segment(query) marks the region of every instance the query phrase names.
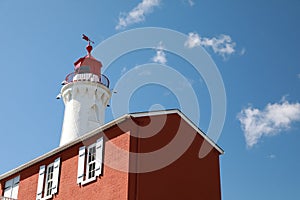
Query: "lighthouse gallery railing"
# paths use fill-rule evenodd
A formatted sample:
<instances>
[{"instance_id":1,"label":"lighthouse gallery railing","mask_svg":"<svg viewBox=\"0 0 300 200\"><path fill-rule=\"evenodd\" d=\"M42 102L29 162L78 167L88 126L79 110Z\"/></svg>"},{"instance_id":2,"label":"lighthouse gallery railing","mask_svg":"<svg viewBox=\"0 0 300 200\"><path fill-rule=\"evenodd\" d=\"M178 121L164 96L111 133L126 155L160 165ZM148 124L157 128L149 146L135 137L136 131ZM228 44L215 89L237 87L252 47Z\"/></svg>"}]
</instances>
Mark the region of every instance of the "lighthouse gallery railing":
<instances>
[{"instance_id":1,"label":"lighthouse gallery railing","mask_svg":"<svg viewBox=\"0 0 300 200\"><path fill-rule=\"evenodd\" d=\"M74 77L76 77L76 75L83 75L82 73L78 73L74 72L69 74L68 74L65 79L66 83L69 83L79 81L89 81L101 83L103 85L109 88L109 84L110 84L109 80L105 75L101 74L100 77L96 75L92 74L87 74L87 76L83 76L80 78L77 77L77 78L74 79ZM91 78L89 78L93 76L97 76L97 79Z\"/></svg>"}]
</instances>

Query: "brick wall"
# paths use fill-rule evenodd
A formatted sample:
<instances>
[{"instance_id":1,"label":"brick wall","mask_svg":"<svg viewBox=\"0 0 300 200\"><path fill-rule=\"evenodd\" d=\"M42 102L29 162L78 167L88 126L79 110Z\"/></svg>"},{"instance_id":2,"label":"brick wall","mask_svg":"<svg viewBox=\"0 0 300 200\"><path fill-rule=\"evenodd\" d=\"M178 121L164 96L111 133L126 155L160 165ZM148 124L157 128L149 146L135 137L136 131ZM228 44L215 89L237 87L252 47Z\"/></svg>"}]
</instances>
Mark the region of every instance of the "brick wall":
<instances>
[{"instance_id":1,"label":"brick wall","mask_svg":"<svg viewBox=\"0 0 300 200\"><path fill-rule=\"evenodd\" d=\"M59 186L57 195L53 199L61 200L70 199L86 199L93 200L99 199L106 200L117 199L123 200L127 199L128 193L128 173L118 171L108 166L103 166L103 175L95 181L82 186L77 185L77 173L78 153L79 147L96 141L99 136L98 135L80 144L75 145L63 151L27 168L20 172L20 178L21 178L19 186L18 199L23 200L31 200L36 198L37 185L38 179L39 167L42 165L47 165L53 162L56 158L61 157ZM119 153L110 148L112 143L116 144L128 152L129 150L129 134L118 134L122 132L116 129L111 129L108 133L109 142L103 146L105 147L104 159L117 163L120 165L128 164L129 160L128 156ZM6 180L19 174L16 174L0 182L4 185ZM3 193L1 189L1 194Z\"/></svg>"},{"instance_id":2,"label":"brick wall","mask_svg":"<svg viewBox=\"0 0 300 200\"><path fill-rule=\"evenodd\" d=\"M164 123L164 125L158 133L148 138L138 139L137 151L142 153L158 151L158 154L153 157L156 159L149 159L143 156L138 157L138 165L140 168L149 169L148 166L154 167L161 164L179 152L179 158L175 160L168 165L157 170L144 173L137 174L136 177L130 176L132 181L136 182L136 189L131 191L130 199L149 200L181 199L196 200L200 199L221 200L220 172L219 165L219 152L212 148L208 155L201 159L198 157L200 148L204 141L203 137L198 134L195 130L177 115L170 115ZM158 116L152 117L151 122L146 118L138 119L138 123L146 125L151 131L151 126L160 126L157 122L166 120ZM164 149L167 145L171 145L169 149ZM141 132L138 134L150 134Z\"/></svg>"}]
</instances>

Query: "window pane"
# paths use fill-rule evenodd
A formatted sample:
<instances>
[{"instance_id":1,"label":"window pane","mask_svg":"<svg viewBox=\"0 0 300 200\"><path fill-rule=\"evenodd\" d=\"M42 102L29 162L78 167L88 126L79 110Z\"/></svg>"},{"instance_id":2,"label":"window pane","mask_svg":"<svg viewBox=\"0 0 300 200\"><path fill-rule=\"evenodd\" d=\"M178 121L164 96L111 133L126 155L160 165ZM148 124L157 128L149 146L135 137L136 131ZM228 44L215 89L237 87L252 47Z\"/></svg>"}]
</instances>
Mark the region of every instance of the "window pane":
<instances>
[{"instance_id":1,"label":"window pane","mask_svg":"<svg viewBox=\"0 0 300 200\"><path fill-rule=\"evenodd\" d=\"M89 148L88 149L87 169L87 178L89 179L94 177L95 175L95 167L96 163L95 165L96 155L96 149L95 145L93 146Z\"/></svg>"},{"instance_id":2,"label":"window pane","mask_svg":"<svg viewBox=\"0 0 300 200\"><path fill-rule=\"evenodd\" d=\"M93 163L89 165L89 173L88 178L91 178L95 176L95 163Z\"/></svg>"},{"instance_id":3,"label":"window pane","mask_svg":"<svg viewBox=\"0 0 300 200\"><path fill-rule=\"evenodd\" d=\"M50 181L49 183L48 181L47 188L47 195L46 193L47 197L49 195L51 195L52 189L52 181Z\"/></svg>"},{"instance_id":4,"label":"window pane","mask_svg":"<svg viewBox=\"0 0 300 200\"><path fill-rule=\"evenodd\" d=\"M13 198L17 198L19 185L20 176L18 176L5 182L4 191L3 195L4 197Z\"/></svg>"},{"instance_id":5,"label":"window pane","mask_svg":"<svg viewBox=\"0 0 300 200\"><path fill-rule=\"evenodd\" d=\"M81 66L80 68L76 70L78 73L89 73L90 71L90 67L88 66Z\"/></svg>"},{"instance_id":6,"label":"window pane","mask_svg":"<svg viewBox=\"0 0 300 200\"><path fill-rule=\"evenodd\" d=\"M45 184L45 196L48 196L52 194L53 177L53 172L54 168L53 163L49 165L48 164L47 171L47 172Z\"/></svg>"}]
</instances>

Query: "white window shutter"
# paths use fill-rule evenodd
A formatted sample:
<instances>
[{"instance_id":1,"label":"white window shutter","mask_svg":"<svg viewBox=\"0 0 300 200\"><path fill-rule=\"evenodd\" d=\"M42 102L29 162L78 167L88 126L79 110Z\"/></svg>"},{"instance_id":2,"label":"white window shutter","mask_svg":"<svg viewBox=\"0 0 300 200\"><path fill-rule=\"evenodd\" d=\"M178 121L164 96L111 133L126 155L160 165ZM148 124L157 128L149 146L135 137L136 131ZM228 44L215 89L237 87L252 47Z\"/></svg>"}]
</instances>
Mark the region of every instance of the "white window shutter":
<instances>
[{"instance_id":1,"label":"white window shutter","mask_svg":"<svg viewBox=\"0 0 300 200\"><path fill-rule=\"evenodd\" d=\"M13 179L9 180L5 182L5 186L4 195L3 193L4 197L11 197L12 191Z\"/></svg>"},{"instance_id":2,"label":"white window shutter","mask_svg":"<svg viewBox=\"0 0 300 200\"><path fill-rule=\"evenodd\" d=\"M45 170L45 165L41 165L43 166L40 166L39 173L38 181L37 192L36 200L38 200L42 199L43 186L44 182Z\"/></svg>"},{"instance_id":3,"label":"white window shutter","mask_svg":"<svg viewBox=\"0 0 300 200\"><path fill-rule=\"evenodd\" d=\"M13 179L12 192L11 198L16 199L17 199L19 186L20 176L18 176Z\"/></svg>"},{"instance_id":4,"label":"white window shutter","mask_svg":"<svg viewBox=\"0 0 300 200\"><path fill-rule=\"evenodd\" d=\"M53 177L52 193L52 194L56 194L58 189L59 182L59 178L60 164L60 158L57 158L54 162Z\"/></svg>"},{"instance_id":5,"label":"white window shutter","mask_svg":"<svg viewBox=\"0 0 300 200\"><path fill-rule=\"evenodd\" d=\"M85 146L83 146L79 148L78 163L78 167L77 180L77 184L79 184L83 182L84 178L84 174L85 158Z\"/></svg>"},{"instance_id":6,"label":"white window shutter","mask_svg":"<svg viewBox=\"0 0 300 200\"><path fill-rule=\"evenodd\" d=\"M95 174L96 176L100 176L102 173L102 168L103 148L104 150L103 145L103 137L102 137L98 139L96 143L96 159Z\"/></svg>"}]
</instances>

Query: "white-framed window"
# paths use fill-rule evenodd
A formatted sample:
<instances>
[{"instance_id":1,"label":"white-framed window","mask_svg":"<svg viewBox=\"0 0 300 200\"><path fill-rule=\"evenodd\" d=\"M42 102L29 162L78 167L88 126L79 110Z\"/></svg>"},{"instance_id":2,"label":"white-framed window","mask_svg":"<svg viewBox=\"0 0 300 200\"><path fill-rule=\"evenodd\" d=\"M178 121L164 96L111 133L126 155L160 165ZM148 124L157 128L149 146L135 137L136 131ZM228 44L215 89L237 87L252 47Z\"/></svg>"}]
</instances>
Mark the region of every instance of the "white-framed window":
<instances>
[{"instance_id":1,"label":"white-framed window","mask_svg":"<svg viewBox=\"0 0 300 200\"><path fill-rule=\"evenodd\" d=\"M48 196L52 194L53 177L54 167L54 163L52 163L47 166L46 175L45 185L44 188L45 186L44 192L44 196Z\"/></svg>"},{"instance_id":2,"label":"white-framed window","mask_svg":"<svg viewBox=\"0 0 300 200\"><path fill-rule=\"evenodd\" d=\"M90 145L87 149L88 150L87 152L87 156L86 171L87 179L91 179L91 178L95 177L96 158L96 144L94 144Z\"/></svg>"},{"instance_id":3,"label":"white-framed window","mask_svg":"<svg viewBox=\"0 0 300 200\"><path fill-rule=\"evenodd\" d=\"M58 189L59 178L60 162L60 158L58 158L53 162L46 166L44 165L40 166L38 178L38 182L37 191L36 200L43 200L51 198L55 194L57 193Z\"/></svg>"},{"instance_id":4,"label":"white-framed window","mask_svg":"<svg viewBox=\"0 0 300 200\"><path fill-rule=\"evenodd\" d=\"M97 142L88 146L89 147L83 146L79 148L78 162L78 166L77 183L83 185L92 181L96 180L96 178L102 174L102 169L103 147L103 137L102 137L96 141Z\"/></svg>"},{"instance_id":5,"label":"white-framed window","mask_svg":"<svg viewBox=\"0 0 300 200\"><path fill-rule=\"evenodd\" d=\"M5 184L3 196L7 198L13 199L17 199L18 194L18 190L19 186L20 176L18 176L16 177L11 179L5 182Z\"/></svg>"}]
</instances>

